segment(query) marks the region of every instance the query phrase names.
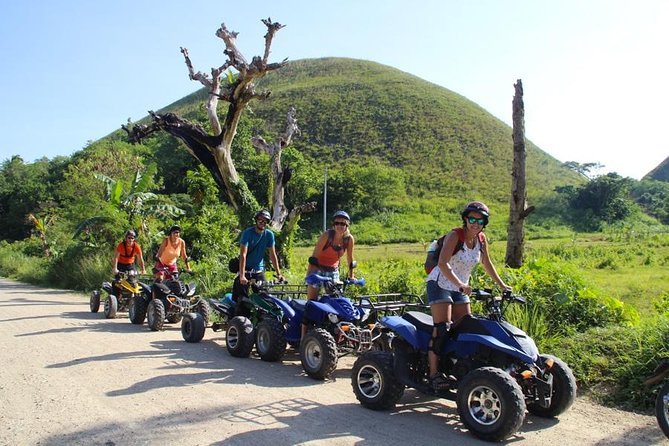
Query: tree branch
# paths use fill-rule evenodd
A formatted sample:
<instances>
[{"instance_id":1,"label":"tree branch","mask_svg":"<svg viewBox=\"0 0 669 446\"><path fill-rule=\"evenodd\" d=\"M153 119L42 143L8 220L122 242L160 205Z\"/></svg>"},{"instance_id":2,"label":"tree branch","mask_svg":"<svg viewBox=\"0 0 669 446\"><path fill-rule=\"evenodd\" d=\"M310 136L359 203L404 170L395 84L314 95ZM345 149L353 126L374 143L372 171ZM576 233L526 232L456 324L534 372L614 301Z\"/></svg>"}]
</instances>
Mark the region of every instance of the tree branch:
<instances>
[{"instance_id":1,"label":"tree branch","mask_svg":"<svg viewBox=\"0 0 669 446\"><path fill-rule=\"evenodd\" d=\"M265 47L264 54L262 60L263 66L266 66L269 58L271 44L274 36L279 30L285 26L277 22L273 22L269 16L268 19L263 19L262 22L266 26L268 30L264 37L265 37Z\"/></svg>"}]
</instances>

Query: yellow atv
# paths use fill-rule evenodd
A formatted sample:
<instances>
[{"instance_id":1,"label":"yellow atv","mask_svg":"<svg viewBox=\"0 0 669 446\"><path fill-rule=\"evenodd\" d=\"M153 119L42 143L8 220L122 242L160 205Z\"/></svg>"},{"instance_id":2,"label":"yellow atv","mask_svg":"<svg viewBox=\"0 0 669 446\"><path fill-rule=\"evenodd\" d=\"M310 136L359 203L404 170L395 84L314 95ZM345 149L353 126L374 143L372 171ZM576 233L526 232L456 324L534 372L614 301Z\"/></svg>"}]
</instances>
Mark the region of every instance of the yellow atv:
<instances>
[{"instance_id":1,"label":"yellow atv","mask_svg":"<svg viewBox=\"0 0 669 446\"><path fill-rule=\"evenodd\" d=\"M102 289L107 295L104 301L104 314L106 318L115 318L117 312L124 312L128 310L130 319L133 324L142 324L146 316L146 299L141 295L145 294L150 295L150 287L139 281L137 271L131 270L126 272L119 272L118 279L111 282L103 282ZM99 311L101 296L100 290L94 290L91 294L89 303L91 312L96 313Z\"/></svg>"}]
</instances>

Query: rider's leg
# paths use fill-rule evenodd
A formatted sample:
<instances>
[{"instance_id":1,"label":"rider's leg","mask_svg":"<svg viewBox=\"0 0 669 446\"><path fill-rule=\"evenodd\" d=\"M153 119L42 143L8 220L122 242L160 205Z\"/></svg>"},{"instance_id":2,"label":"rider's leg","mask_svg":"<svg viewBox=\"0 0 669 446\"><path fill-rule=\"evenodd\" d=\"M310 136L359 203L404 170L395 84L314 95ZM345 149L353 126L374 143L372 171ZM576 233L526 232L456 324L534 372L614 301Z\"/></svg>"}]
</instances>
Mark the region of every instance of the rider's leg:
<instances>
[{"instance_id":1,"label":"rider's leg","mask_svg":"<svg viewBox=\"0 0 669 446\"><path fill-rule=\"evenodd\" d=\"M431 309L434 325L433 332L428 351L428 359L430 371L429 375L434 378L438 373L438 363L439 357L434 350L441 345L443 345L439 338L446 337L447 325L450 325L452 308L452 305L449 301L431 304ZM439 341L439 346L435 345L439 339ZM445 327L440 329L440 327Z\"/></svg>"},{"instance_id":2,"label":"rider's leg","mask_svg":"<svg viewBox=\"0 0 669 446\"><path fill-rule=\"evenodd\" d=\"M470 303L468 302L464 303L458 302L454 302L452 312L452 321L455 323L459 321L463 317L466 315L471 314Z\"/></svg>"},{"instance_id":3,"label":"rider's leg","mask_svg":"<svg viewBox=\"0 0 669 446\"><path fill-rule=\"evenodd\" d=\"M452 293L453 306L452 315L452 320L455 324L463 317L466 315L471 314L470 299L468 295L458 292L454 292L456 293Z\"/></svg>"},{"instance_id":4,"label":"rider's leg","mask_svg":"<svg viewBox=\"0 0 669 446\"><path fill-rule=\"evenodd\" d=\"M320 288L308 284L307 289L307 299L309 300L313 300L317 298L320 290ZM303 339L306 334L307 330L307 326L303 321L301 325L301 339Z\"/></svg>"}]
</instances>

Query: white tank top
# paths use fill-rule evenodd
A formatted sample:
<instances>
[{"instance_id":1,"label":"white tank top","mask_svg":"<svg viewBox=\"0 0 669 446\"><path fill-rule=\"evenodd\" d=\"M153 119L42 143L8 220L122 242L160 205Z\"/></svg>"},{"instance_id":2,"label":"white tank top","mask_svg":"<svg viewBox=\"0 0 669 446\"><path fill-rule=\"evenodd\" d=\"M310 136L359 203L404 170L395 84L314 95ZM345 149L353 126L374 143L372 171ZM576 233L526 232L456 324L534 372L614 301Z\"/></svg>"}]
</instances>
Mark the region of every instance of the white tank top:
<instances>
[{"instance_id":1,"label":"white tank top","mask_svg":"<svg viewBox=\"0 0 669 446\"><path fill-rule=\"evenodd\" d=\"M462 283L469 283L471 272L476 265L480 262L481 252L481 247L480 242L476 239L476 245L470 249L465 243L462 249L458 251L450 258L449 263L454 274L459 278ZM452 282L443 274L437 265L430 273L426 280L437 281L439 287L446 290L455 291L459 291L458 286Z\"/></svg>"}]
</instances>

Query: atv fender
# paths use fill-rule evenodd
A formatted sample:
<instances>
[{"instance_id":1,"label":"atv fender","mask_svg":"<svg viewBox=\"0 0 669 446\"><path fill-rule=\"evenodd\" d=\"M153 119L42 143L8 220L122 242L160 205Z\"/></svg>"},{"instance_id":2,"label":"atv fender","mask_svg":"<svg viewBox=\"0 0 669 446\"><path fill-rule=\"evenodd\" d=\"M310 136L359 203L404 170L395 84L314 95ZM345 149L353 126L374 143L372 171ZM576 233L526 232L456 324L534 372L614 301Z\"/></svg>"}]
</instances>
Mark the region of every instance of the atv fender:
<instances>
[{"instance_id":1,"label":"atv fender","mask_svg":"<svg viewBox=\"0 0 669 446\"><path fill-rule=\"evenodd\" d=\"M323 323L326 319L326 315L330 313L339 314L331 305L311 300L305 306L305 316L307 319L316 323Z\"/></svg>"},{"instance_id":2,"label":"atv fender","mask_svg":"<svg viewBox=\"0 0 669 446\"><path fill-rule=\"evenodd\" d=\"M388 328L409 343L413 348L420 350L426 350L429 339L429 334L418 331L414 325L399 316L386 316L380 319L381 324Z\"/></svg>"},{"instance_id":3,"label":"atv fender","mask_svg":"<svg viewBox=\"0 0 669 446\"><path fill-rule=\"evenodd\" d=\"M113 294L113 287L111 283L112 282L103 282L102 285L102 289L108 293L109 294Z\"/></svg>"},{"instance_id":4,"label":"atv fender","mask_svg":"<svg viewBox=\"0 0 669 446\"><path fill-rule=\"evenodd\" d=\"M275 297L271 297L271 299L276 305L278 307L282 310L284 318L289 318L287 319L293 318L295 314L295 310L292 308L288 302L282 300Z\"/></svg>"},{"instance_id":5,"label":"atv fender","mask_svg":"<svg viewBox=\"0 0 669 446\"><path fill-rule=\"evenodd\" d=\"M488 335L465 333L460 333L457 338L456 350L457 350L459 354L465 353L462 351L468 349L467 343L473 343L487 346L495 350L501 351L519 359L525 363L532 364L538 360L538 356L531 356L520 350L505 344L493 337Z\"/></svg>"}]
</instances>

